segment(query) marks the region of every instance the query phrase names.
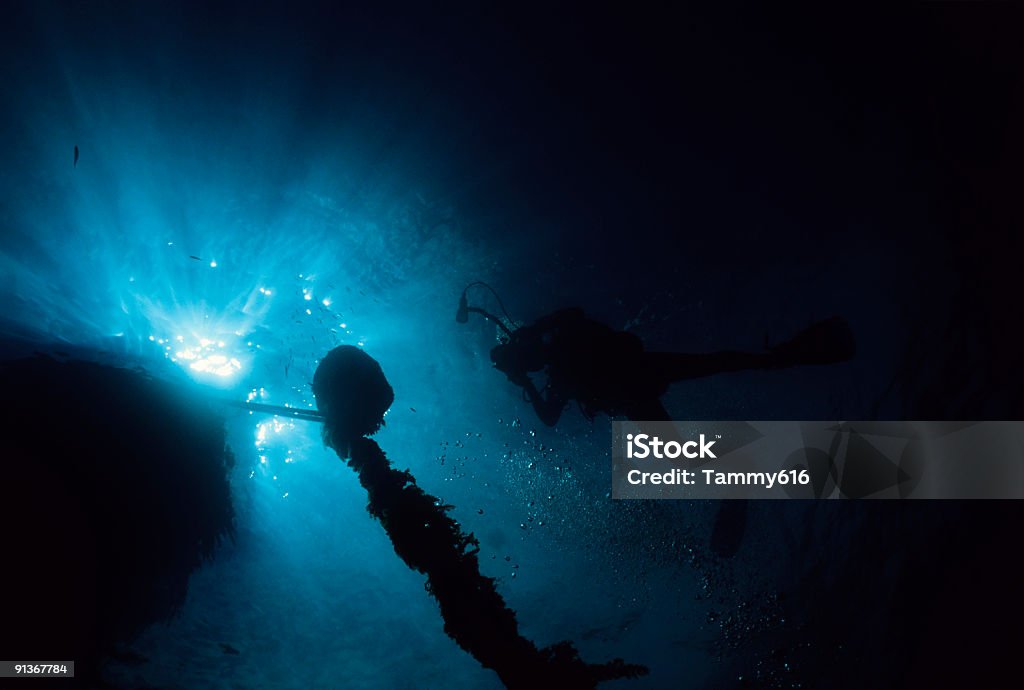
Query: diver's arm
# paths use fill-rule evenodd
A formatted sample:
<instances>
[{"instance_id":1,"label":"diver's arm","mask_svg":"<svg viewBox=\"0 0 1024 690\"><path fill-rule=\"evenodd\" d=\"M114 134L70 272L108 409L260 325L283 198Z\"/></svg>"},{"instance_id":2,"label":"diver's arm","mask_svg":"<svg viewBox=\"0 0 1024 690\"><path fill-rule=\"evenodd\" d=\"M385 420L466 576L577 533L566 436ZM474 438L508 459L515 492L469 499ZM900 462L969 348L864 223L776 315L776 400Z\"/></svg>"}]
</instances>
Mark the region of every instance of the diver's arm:
<instances>
[{"instance_id":1,"label":"diver's arm","mask_svg":"<svg viewBox=\"0 0 1024 690\"><path fill-rule=\"evenodd\" d=\"M528 379L522 385L536 413L543 423L548 426L555 426L567 402L551 387L546 387L547 397L538 391L532 381Z\"/></svg>"}]
</instances>

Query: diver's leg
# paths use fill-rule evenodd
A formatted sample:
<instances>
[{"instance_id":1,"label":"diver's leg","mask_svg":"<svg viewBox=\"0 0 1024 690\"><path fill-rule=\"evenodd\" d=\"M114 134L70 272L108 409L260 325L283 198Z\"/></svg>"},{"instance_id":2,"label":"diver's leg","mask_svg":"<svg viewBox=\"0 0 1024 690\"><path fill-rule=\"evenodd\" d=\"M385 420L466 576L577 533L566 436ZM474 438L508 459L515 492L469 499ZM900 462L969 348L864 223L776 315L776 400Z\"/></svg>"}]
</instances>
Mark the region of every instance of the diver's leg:
<instances>
[{"instance_id":1,"label":"diver's leg","mask_svg":"<svg viewBox=\"0 0 1024 690\"><path fill-rule=\"evenodd\" d=\"M657 380L669 383L676 381L703 377L721 373L755 369L775 368L775 359L771 353L756 353L729 351L711 353L681 353L659 352L645 353L644 357L648 370Z\"/></svg>"},{"instance_id":2,"label":"diver's leg","mask_svg":"<svg viewBox=\"0 0 1024 690\"><path fill-rule=\"evenodd\" d=\"M788 341L770 348L770 354L779 361L779 366L786 366L820 364L831 364L849 360L853 357L856 351L856 345L854 335L847 322L840 317L833 317L815 323L802 331Z\"/></svg>"},{"instance_id":3,"label":"diver's leg","mask_svg":"<svg viewBox=\"0 0 1024 690\"><path fill-rule=\"evenodd\" d=\"M813 324L789 340L760 353L728 351L701 354L656 352L643 354L648 371L657 380L667 383L721 373L758 369L776 369L802 365L820 365L838 363L851 359L855 353L855 339L847 323L841 317L834 317Z\"/></svg>"}]
</instances>

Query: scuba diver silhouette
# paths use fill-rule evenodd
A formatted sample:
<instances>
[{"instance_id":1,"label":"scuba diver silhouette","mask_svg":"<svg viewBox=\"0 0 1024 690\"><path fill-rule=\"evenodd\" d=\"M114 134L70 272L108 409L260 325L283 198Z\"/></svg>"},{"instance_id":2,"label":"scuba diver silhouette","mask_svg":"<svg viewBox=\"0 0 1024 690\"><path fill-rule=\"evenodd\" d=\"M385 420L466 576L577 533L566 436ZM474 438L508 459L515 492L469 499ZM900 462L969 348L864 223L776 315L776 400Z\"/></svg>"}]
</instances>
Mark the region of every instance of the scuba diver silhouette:
<instances>
[{"instance_id":1,"label":"scuba diver silhouette","mask_svg":"<svg viewBox=\"0 0 1024 690\"><path fill-rule=\"evenodd\" d=\"M554 427L568 403L574 399L585 416L592 420L597 413L639 421L672 421L660 400L672 383L727 372L782 369L796 366L833 364L851 359L855 353L855 339L846 321L838 316L818 321L785 342L760 352L724 351L702 353L648 352L637 335L617 330L585 316L579 307L560 310L513 331L493 314L467 303L467 290L478 285L491 290L508 322L512 322L497 293L487 283L473 282L463 290L455 321L466 324L470 313L477 313L501 328L508 340L494 347L490 354L493 365L521 389L543 423ZM710 549L721 558L729 558L736 554L744 536L747 520L747 500L721 501L710 537ZM539 391L529 375L539 372L546 373L547 382Z\"/></svg>"},{"instance_id":2,"label":"scuba diver silhouette","mask_svg":"<svg viewBox=\"0 0 1024 690\"><path fill-rule=\"evenodd\" d=\"M575 400L586 417L592 420L597 413L639 421L668 421L672 419L659 401L673 382L736 371L781 369L795 366L833 364L851 359L855 352L854 338L845 320L835 317L814 323L788 341L759 352L724 351L703 353L647 352L640 337L625 331L619 331L585 316L580 308L561 309L513 332L487 311L468 305L464 290L456 318L458 322L466 322L469 312L479 313L501 327L509 339L491 350L491 362L522 390L539 418L548 426L555 425L569 402ZM546 373L547 383L539 391L529 374Z\"/></svg>"}]
</instances>

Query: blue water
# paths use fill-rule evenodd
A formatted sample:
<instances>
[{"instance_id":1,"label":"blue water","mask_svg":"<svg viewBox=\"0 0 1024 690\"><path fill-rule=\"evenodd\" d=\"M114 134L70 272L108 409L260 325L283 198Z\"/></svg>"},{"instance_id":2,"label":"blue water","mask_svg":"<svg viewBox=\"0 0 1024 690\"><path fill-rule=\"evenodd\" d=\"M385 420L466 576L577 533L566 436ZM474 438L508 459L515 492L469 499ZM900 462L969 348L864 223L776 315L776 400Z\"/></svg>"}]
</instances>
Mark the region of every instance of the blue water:
<instances>
[{"instance_id":1,"label":"blue water","mask_svg":"<svg viewBox=\"0 0 1024 690\"><path fill-rule=\"evenodd\" d=\"M650 677L607 687L715 687L773 663L765 636L787 628L776 596L803 559L801 511L755 512L743 551L730 561L706 553L715 505L616 503L609 498L610 423L568 411L558 429L545 429L487 358L498 334L484 322L454 323L458 295L470 280L491 281L517 320L528 322L555 308L577 305L618 328L631 328L655 350L753 349L787 337L816 318L842 313L859 333L860 361L830 369L726 375L674 387L664 404L679 419L858 418L894 408L884 393L906 340L904 297L916 279L903 269L919 249L916 237L899 237L864 219L864 206L838 214L828 232L793 212L801 195L768 177L786 142L764 143L747 169L732 166L744 141L714 157L699 131L693 134L677 208L657 225L642 199L662 205L666 190L645 190L622 165L606 176L590 169L606 140L584 131L555 151L532 130L547 118L570 130L580 113L550 106L499 60L476 73L449 45L451 34L424 36L410 19L377 43L369 35L389 23L376 18L365 31L332 29L289 13L139 4L120 7L31 3L11 11L23 38L3 49L5 165L0 168L0 292L4 335L93 351L222 398L312 408L309 384L320 356L339 344L359 345L380 362L397 394L378 441L399 468L409 468L425 490L456 506L452 515L481 541L481 564L519 618L522 633L540 646L571 638L589 662L619 657L651 666ZM117 682L170 688L498 688L499 681L445 636L437 607L368 514L356 476L322 445L316 424L223 408L236 461L232 482L238 537L192 578L187 604L176 620L150 628L131 647L149 663L108 667ZM900 160L869 152L860 160L880 190L901 176ZM833 516L815 524L825 549L840 551L844 526ZM717 188L737 190L752 208L712 195ZM899 210L910 216L918 203L907 189ZM580 168L558 168L579 146ZM483 290L470 301L496 309ZM487 37L466 38L479 50Z\"/></svg>"}]
</instances>

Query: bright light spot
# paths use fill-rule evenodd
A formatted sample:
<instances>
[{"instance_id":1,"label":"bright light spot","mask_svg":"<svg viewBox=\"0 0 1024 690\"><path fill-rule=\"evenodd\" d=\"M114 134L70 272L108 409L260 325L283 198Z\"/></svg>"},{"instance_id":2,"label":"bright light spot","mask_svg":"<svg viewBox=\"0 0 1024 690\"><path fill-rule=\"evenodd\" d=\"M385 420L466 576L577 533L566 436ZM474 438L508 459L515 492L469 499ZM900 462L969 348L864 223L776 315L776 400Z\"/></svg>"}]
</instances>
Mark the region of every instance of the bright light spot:
<instances>
[{"instance_id":1,"label":"bright light spot","mask_svg":"<svg viewBox=\"0 0 1024 690\"><path fill-rule=\"evenodd\" d=\"M150 335L148 339L149 339L149 341L153 342L156 340L154 336L152 335Z\"/></svg>"},{"instance_id":2,"label":"bright light spot","mask_svg":"<svg viewBox=\"0 0 1024 690\"><path fill-rule=\"evenodd\" d=\"M215 260L210 262L210 266L211 268L215 268L217 267L217 263Z\"/></svg>"},{"instance_id":3,"label":"bright light spot","mask_svg":"<svg viewBox=\"0 0 1024 690\"><path fill-rule=\"evenodd\" d=\"M289 496L289 492L285 492L282 497L283 498L287 498Z\"/></svg>"},{"instance_id":4,"label":"bright light spot","mask_svg":"<svg viewBox=\"0 0 1024 690\"><path fill-rule=\"evenodd\" d=\"M305 312L307 315L311 315L311 310L307 308L305 311Z\"/></svg>"},{"instance_id":5,"label":"bright light spot","mask_svg":"<svg viewBox=\"0 0 1024 690\"><path fill-rule=\"evenodd\" d=\"M292 421L281 421L283 420L275 415L271 420L262 421L257 424L255 445L262 450L266 444L271 433L277 435L296 428ZM262 460L266 456L261 456Z\"/></svg>"},{"instance_id":6,"label":"bright light spot","mask_svg":"<svg viewBox=\"0 0 1024 690\"><path fill-rule=\"evenodd\" d=\"M308 301L312 300L312 296L310 293L306 292L304 295L304 299L307 301Z\"/></svg>"},{"instance_id":7,"label":"bright light spot","mask_svg":"<svg viewBox=\"0 0 1024 690\"><path fill-rule=\"evenodd\" d=\"M190 368L201 373L210 373L222 377L227 377L241 370L241 364L239 360L235 358L229 358L223 355L215 354L197 360L190 364Z\"/></svg>"},{"instance_id":8,"label":"bright light spot","mask_svg":"<svg viewBox=\"0 0 1024 690\"><path fill-rule=\"evenodd\" d=\"M340 323L339 326L344 329L347 328L347 324L343 322L344 323Z\"/></svg>"},{"instance_id":9,"label":"bright light spot","mask_svg":"<svg viewBox=\"0 0 1024 690\"><path fill-rule=\"evenodd\" d=\"M198 345L183 347L167 357L176 362L182 360L190 362L189 368L197 373L210 374L222 378L230 376L241 370L242 364L239 359L217 352L214 346L222 348L226 345L223 341L214 341L207 338L198 338ZM180 335L175 337L179 343L184 343L185 337ZM170 345L165 348L170 352Z\"/></svg>"},{"instance_id":10,"label":"bright light spot","mask_svg":"<svg viewBox=\"0 0 1024 690\"><path fill-rule=\"evenodd\" d=\"M332 301L328 298L323 298L322 303L325 307L329 307Z\"/></svg>"}]
</instances>

